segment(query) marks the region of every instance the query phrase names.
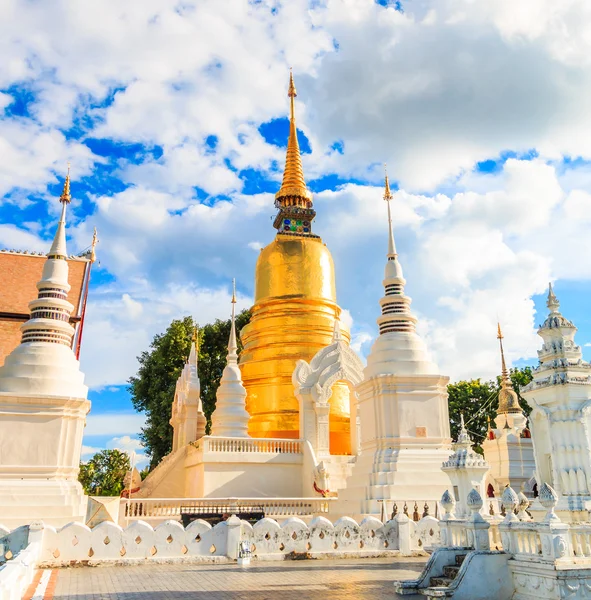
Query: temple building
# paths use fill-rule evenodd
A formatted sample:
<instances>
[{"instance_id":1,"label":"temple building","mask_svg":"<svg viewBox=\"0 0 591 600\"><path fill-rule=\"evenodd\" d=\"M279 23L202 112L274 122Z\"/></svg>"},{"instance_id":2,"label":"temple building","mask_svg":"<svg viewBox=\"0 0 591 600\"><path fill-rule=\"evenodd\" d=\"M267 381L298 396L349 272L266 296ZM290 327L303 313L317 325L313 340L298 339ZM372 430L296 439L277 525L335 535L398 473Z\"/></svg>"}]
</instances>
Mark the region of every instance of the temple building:
<instances>
[{"instance_id":1,"label":"temple building","mask_svg":"<svg viewBox=\"0 0 591 600\"><path fill-rule=\"evenodd\" d=\"M546 306L551 311L537 332L543 339L542 349L538 351L539 365L533 372L534 377L521 393L532 409L529 418L537 471L536 478L539 484L548 483L561 496L556 511L559 516L571 520L588 519L591 505L591 364L583 360L581 347L576 344L574 338L577 329L573 323L561 314L559 302L550 283Z\"/></svg>"},{"instance_id":2,"label":"temple building","mask_svg":"<svg viewBox=\"0 0 591 600\"><path fill-rule=\"evenodd\" d=\"M327 247L313 231L314 210L312 194L306 187L297 136L294 103L297 94L291 73L288 94L290 101L290 127L285 168L281 187L275 196L275 205L278 210L274 223L277 233L274 240L261 251L256 265L254 303L250 322L241 332L243 351L240 358L243 382L247 392L246 407L250 415L249 432L252 437L300 439L299 409L292 382L292 374L298 360L310 361L317 352L331 343L335 319L339 318L341 310L337 303L333 259ZM345 382L334 382L330 399L330 452L334 455L350 455L350 411L349 388ZM349 342L349 332L342 329L342 338Z\"/></svg>"},{"instance_id":3,"label":"temple building","mask_svg":"<svg viewBox=\"0 0 591 600\"><path fill-rule=\"evenodd\" d=\"M10 527L40 519L49 524L59 526L74 520L82 520L86 512L86 499L78 479L80 457L85 418L90 408L84 378L72 346L75 330L70 321L74 306L68 299L69 287L66 242L66 207L71 202L69 173L60 199L62 209L58 227L37 285L37 297L29 302L30 317L21 327L21 342L6 358L0 372L0 512L3 524Z\"/></svg>"},{"instance_id":4,"label":"temple building","mask_svg":"<svg viewBox=\"0 0 591 600\"><path fill-rule=\"evenodd\" d=\"M410 298L404 294L405 281L394 242L390 204L392 197L387 176L385 182L389 232L383 296L378 323L380 334L374 344L365 371L361 360L349 346L350 335L342 326L336 298L334 269L330 252L311 228L315 215L311 195L304 180L294 115L295 86L291 74L288 93L291 105L290 128L284 177L275 201L278 212L275 220L276 238L259 254L255 277L255 302L250 323L240 332L244 348L238 362L233 303L227 364L217 393L216 408L212 416L211 435L204 435L200 422L195 348L178 382L171 420L174 428L173 450L144 481L135 497L248 497L307 498L339 496L331 505L337 513L350 516L381 515L383 501L437 501L450 482L440 467L451 452L446 386L449 379L439 374L416 330L416 318L410 310Z\"/></svg>"},{"instance_id":5,"label":"temple building","mask_svg":"<svg viewBox=\"0 0 591 600\"><path fill-rule=\"evenodd\" d=\"M495 419L495 429L489 426L486 439L482 443L484 456L490 467L486 480L486 496L491 497L500 497L507 485L518 491L523 491L528 495L533 495L531 483L534 479L535 465L531 435L527 425L527 420L519 403L517 394L513 388L505 360L503 345L503 335L499 323L497 337L499 341L501 360L501 385L498 397L497 415Z\"/></svg>"}]
</instances>

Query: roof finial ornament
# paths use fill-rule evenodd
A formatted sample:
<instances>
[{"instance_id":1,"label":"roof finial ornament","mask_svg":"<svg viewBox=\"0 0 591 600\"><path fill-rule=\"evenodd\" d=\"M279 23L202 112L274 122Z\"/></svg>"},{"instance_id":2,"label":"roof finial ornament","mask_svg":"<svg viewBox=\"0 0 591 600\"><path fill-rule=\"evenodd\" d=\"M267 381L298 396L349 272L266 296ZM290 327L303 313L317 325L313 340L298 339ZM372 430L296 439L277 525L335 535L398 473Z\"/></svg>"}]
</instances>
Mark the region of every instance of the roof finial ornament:
<instances>
[{"instance_id":1,"label":"roof finial ornament","mask_svg":"<svg viewBox=\"0 0 591 600\"><path fill-rule=\"evenodd\" d=\"M67 164L67 174L65 179L64 184L63 190L59 200L60 202L69 204L71 202L70 185L70 161Z\"/></svg>"},{"instance_id":2,"label":"roof finial ornament","mask_svg":"<svg viewBox=\"0 0 591 600\"><path fill-rule=\"evenodd\" d=\"M388 260L392 260L396 258L397 254L394 239L392 220L391 213L391 208L390 203L393 198L393 194L391 193L388 175L387 172L386 166L384 163L385 175L385 184L384 195L383 197L387 204L388 216L389 235L388 246Z\"/></svg>"},{"instance_id":3,"label":"roof finial ornament","mask_svg":"<svg viewBox=\"0 0 591 600\"><path fill-rule=\"evenodd\" d=\"M96 260L96 255L95 250L97 245L99 241L96 227L94 227L92 240L91 244L90 255L90 260L93 264Z\"/></svg>"}]
</instances>

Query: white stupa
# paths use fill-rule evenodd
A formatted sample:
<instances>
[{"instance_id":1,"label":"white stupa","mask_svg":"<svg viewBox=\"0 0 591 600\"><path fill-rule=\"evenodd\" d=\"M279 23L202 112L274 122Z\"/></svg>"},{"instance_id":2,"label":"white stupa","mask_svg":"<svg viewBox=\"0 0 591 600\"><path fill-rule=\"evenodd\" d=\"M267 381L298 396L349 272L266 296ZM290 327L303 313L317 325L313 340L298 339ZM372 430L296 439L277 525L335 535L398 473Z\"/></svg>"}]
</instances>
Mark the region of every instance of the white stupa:
<instances>
[{"instance_id":1,"label":"white stupa","mask_svg":"<svg viewBox=\"0 0 591 600\"><path fill-rule=\"evenodd\" d=\"M23 324L21 344L9 354L0 370L0 523L10 528L39 519L58 527L74 520L83 520L86 512L86 498L77 479L85 418L90 408L83 374L71 347L74 330L69 321L73 306L66 298L69 290L65 227L66 207L71 202L69 173L61 196L62 210L56 233L38 284L38 297L29 303L31 318Z\"/></svg>"},{"instance_id":2,"label":"white stupa","mask_svg":"<svg viewBox=\"0 0 591 600\"><path fill-rule=\"evenodd\" d=\"M227 364L224 369L216 395L216 408L212 415L211 435L223 437L249 437L248 428L249 414L246 410L246 390L242 383L241 372L238 365L237 344L235 325L235 307L236 301L235 280L233 280L231 327L228 346Z\"/></svg>"},{"instance_id":3,"label":"white stupa","mask_svg":"<svg viewBox=\"0 0 591 600\"><path fill-rule=\"evenodd\" d=\"M390 205L392 196L386 175L384 197L388 208L389 240L384 282L385 294L380 300L381 314L377 321L380 333L373 345L364 372L364 379L356 388L360 421L361 451L345 489L339 490L338 513L352 515L381 514L381 500L398 503L436 501L449 486L449 480L441 470L441 465L450 455L451 444L447 401L447 377L440 375L437 367L429 357L425 345L416 332L417 319L410 311L411 300L404 292L405 281L394 242Z\"/></svg>"},{"instance_id":4,"label":"white stupa","mask_svg":"<svg viewBox=\"0 0 591 600\"><path fill-rule=\"evenodd\" d=\"M591 509L591 364L583 360L581 348L575 341L576 326L561 314L559 302L550 284L547 303L550 313L537 332L543 339L542 349L538 351L539 365L533 372L534 378L522 391L522 395L532 408L529 419L534 449L538 490L546 482L561 496L556 510L562 520L588 520Z\"/></svg>"}]
</instances>

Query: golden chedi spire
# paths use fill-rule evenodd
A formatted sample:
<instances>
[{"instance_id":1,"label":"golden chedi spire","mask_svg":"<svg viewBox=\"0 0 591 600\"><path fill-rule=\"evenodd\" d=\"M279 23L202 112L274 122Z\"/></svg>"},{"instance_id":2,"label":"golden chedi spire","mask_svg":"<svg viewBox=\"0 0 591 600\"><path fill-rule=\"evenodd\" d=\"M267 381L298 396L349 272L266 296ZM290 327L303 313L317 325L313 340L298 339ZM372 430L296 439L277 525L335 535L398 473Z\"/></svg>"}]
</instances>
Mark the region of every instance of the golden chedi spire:
<instances>
[{"instance_id":1,"label":"golden chedi spire","mask_svg":"<svg viewBox=\"0 0 591 600\"><path fill-rule=\"evenodd\" d=\"M65 180L63 190L59 200L60 202L69 204L71 202L70 185L70 163L68 163L67 175Z\"/></svg>"},{"instance_id":2,"label":"golden chedi spire","mask_svg":"<svg viewBox=\"0 0 591 600\"><path fill-rule=\"evenodd\" d=\"M300 150L299 146L295 116L295 98L297 94L293 78L293 74L290 69L290 77L288 91L288 96L290 100L290 129L287 148L285 166L281 188L275 195L275 205L279 212L274 222L274 226L280 233L311 236L311 223L315 216L312 200L312 194L307 188L304 176Z\"/></svg>"},{"instance_id":3,"label":"golden chedi spire","mask_svg":"<svg viewBox=\"0 0 591 600\"><path fill-rule=\"evenodd\" d=\"M499 404L497 412L499 414L516 413L521 413L522 410L519 404L517 393L514 391L506 365L504 354L503 343L502 345L503 336L500 325L498 322L498 330L497 339L499 340L502 366L501 379L501 388L499 392Z\"/></svg>"},{"instance_id":4,"label":"golden chedi spire","mask_svg":"<svg viewBox=\"0 0 591 600\"><path fill-rule=\"evenodd\" d=\"M289 137L283 182L274 202L278 211L274 223L277 234L272 241L261 250L256 264L254 302L249 323L240 330L243 347L240 357L243 384L247 391L246 407L250 415L249 433L252 437L300 439L299 400L295 397L292 376L298 360L310 361L322 349L332 343L335 332L335 320L342 311L337 304L334 265L329 249L310 228L315 214L312 204L312 195L305 185L294 113L296 92L292 76L290 76L288 95L291 104ZM349 388L345 382L339 381L332 386L329 402L329 423L330 453L340 455L351 454L351 426ZM342 325L340 335L344 343L350 343L350 333Z\"/></svg>"}]
</instances>

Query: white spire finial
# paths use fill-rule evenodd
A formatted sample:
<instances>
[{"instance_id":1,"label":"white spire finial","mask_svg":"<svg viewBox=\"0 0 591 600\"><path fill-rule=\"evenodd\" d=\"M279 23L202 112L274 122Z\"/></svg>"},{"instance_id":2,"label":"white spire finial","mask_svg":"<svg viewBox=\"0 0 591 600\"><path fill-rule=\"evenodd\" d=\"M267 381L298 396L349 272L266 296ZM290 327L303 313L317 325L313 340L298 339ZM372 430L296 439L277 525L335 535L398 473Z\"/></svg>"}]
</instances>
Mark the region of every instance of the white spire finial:
<instances>
[{"instance_id":1,"label":"white spire finial","mask_svg":"<svg viewBox=\"0 0 591 600\"><path fill-rule=\"evenodd\" d=\"M393 197L390 188L389 180L386 170L385 174L385 182L384 199L387 203L388 219L389 232L388 249L388 259L390 260L396 258L397 254L394 240L393 227L391 213L391 208L390 204Z\"/></svg>"},{"instance_id":2,"label":"white spire finial","mask_svg":"<svg viewBox=\"0 0 591 600\"><path fill-rule=\"evenodd\" d=\"M549 284L549 290L547 300L547 308L552 312L558 312L560 306L560 302L554 293L553 288L551 282Z\"/></svg>"},{"instance_id":3,"label":"white spire finial","mask_svg":"<svg viewBox=\"0 0 591 600\"><path fill-rule=\"evenodd\" d=\"M231 328L228 346L228 363L232 362L235 363L237 362L237 345L235 325L235 314L236 296L236 292L235 279L232 280L233 290L232 299Z\"/></svg>"}]
</instances>

